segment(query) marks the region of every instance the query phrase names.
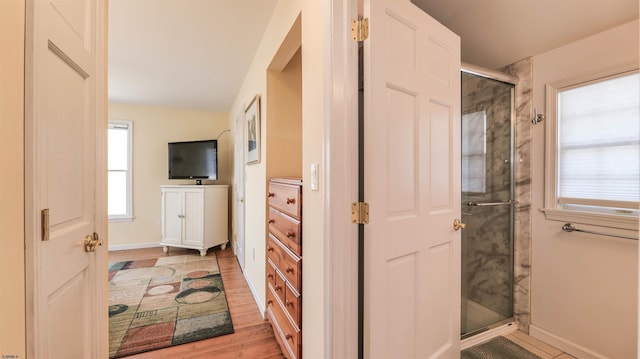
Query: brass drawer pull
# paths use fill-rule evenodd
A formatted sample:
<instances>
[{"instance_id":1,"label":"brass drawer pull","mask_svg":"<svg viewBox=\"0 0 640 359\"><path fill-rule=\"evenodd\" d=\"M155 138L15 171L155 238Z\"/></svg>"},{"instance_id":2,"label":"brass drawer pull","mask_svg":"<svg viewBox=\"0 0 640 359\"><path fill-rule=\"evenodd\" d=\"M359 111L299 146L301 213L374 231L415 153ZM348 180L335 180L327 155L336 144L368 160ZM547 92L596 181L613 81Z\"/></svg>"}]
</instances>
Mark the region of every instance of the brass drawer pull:
<instances>
[{"instance_id":1,"label":"brass drawer pull","mask_svg":"<svg viewBox=\"0 0 640 359\"><path fill-rule=\"evenodd\" d=\"M275 193L269 192L268 195L268 197L274 197L275 195Z\"/></svg>"},{"instance_id":2,"label":"brass drawer pull","mask_svg":"<svg viewBox=\"0 0 640 359\"><path fill-rule=\"evenodd\" d=\"M290 267L288 267L287 269L286 267L286 272L289 273L293 273L294 271L294 269Z\"/></svg>"},{"instance_id":3,"label":"brass drawer pull","mask_svg":"<svg viewBox=\"0 0 640 359\"><path fill-rule=\"evenodd\" d=\"M293 307L294 305L294 303L292 301L288 300L286 300L286 306L290 306Z\"/></svg>"},{"instance_id":4,"label":"brass drawer pull","mask_svg":"<svg viewBox=\"0 0 640 359\"><path fill-rule=\"evenodd\" d=\"M293 238L295 237L295 233L290 231L287 231L285 235L289 238Z\"/></svg>"},{"instance_id":5,"label":"brass drawer pull","mask_svg":"<svg viewBox=\"0 0 640 359\"><path fill-rule=\"evenodd\" d=\"M293 337L292 335L287 333L285 336L286 339L289 340L293 338Z\"/></svg>"},{"instance_id":6,"label":"brass drawer pull","mask_svg":"<svg viewBox=\"0 0 640 359\"><path fill-rule=\"evenodd\" d=\"M271 273L269 273L268 275L267 273L267 278L272 278L275 276Z\"/></svg>"},{"instance_id":7,"label":"brass drawer pull","mask_svg":"<svg viewBox=\"0 0 640 359\"><path fill-rule=\"evenodd\" d=\"M275 223L275 220L274 219L270 219L269 218L268 223L271 224Z\"/></svg>"},{"instance_id":8,"label":"brass drawer pull","mask_svg":"<svg viewBox=\"0 0 640 359\"><path fill-rule=\"evenodd\" d=\"M275 288L275 291L279 291L282 290L282 286L277 285Z\"/></svg>"},{"instance_id":9,"label":"brass drawer pull","mask_svg":"<svg viewBox=\"0 0 640 359\"><path fill-rule=\"evenodd\" d=\"M274 248L270 246L267 248L268 253L269 252L275 251L274 250Z\"/></svg>"},{"instance_id":10,"label":"brass drawer pull","mask_svg":"<svg viewBox=\"0 0 640 359\"><path fill-rule=\"evenodd\" d=\"M286 203L287 204L295 204L295 198L287 198Z\"/></svg>"}]
</instances>

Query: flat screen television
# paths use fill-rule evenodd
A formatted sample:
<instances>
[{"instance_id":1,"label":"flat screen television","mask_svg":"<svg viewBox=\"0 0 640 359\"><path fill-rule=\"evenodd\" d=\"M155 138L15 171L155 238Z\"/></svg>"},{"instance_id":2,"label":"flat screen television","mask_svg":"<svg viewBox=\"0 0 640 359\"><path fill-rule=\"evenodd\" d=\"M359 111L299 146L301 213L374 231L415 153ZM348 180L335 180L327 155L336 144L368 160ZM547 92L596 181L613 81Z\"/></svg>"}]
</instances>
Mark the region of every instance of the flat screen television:
<instances>
[{"instance_id":1,"label":"flat screen television","mask_svg":"<svg viewBox=\"0 0 640 359\"><path fill-rule=\"evenodd\" d=\"M168 143L168 179L199 179L217 180L218 176L217 169L217 140L203 140L199 141L175 142Z\"/></svg>"}]
</instances>

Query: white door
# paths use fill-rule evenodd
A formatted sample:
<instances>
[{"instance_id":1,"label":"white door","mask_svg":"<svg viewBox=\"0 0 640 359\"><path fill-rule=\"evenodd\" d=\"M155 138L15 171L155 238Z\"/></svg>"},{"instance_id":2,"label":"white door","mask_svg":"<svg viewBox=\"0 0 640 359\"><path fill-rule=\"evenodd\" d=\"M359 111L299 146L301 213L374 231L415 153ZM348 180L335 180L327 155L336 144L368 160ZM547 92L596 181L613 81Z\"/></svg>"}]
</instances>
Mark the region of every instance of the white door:
<instances>
[{"instance_id":1,"label":"white door","mask_svg":"<svg viewBox=\"0 0 640 359\"><path fill-rule=\"evenodd\" d=\"M370 204L370 223L365 226L365 284L364 353L366 358L460 358L460 233L451 225L460 214L460 42L458 37L407 0L366 0L364 9L369 21L369 37L364 42L365 117L364 162L365 201Z\"/></svg>"},{"instance_id":2,"label":"white door","mask_svg":"<svg viewBox=\"0 0 640 359\"><path fill-rule=\"evenodd\" d=\"M26 58L26 154L25 158L27 223L27 297L32 310L28 311L27 356L33 358L103 358L107 357L106 247L98 247L93 251L85 251L84 240L93 238L94 232L102 236L106 230L106 175L105 62L105 3L96 0L27 1ZM48 226L46 218L43 209L49 209Z\"/></svg>"},{"instance_id":3,"label":"white door","mask_svg":"<svg viewBox=\"0 0 640 359\"><path fill-rule=\"evenodd\" d=\"M244 221L245 210L244 201L245 179L245 169L244 146L244 131L243 118L242 113L237 116L235 126L235 136L234 143L235 149L234 153L235 165L234 177L235 199L235 219L234 226L236 238L234 242L236 255L241 268L244 269L245 265L244 231L245 219Z\"/></svg>"}]
</instances>

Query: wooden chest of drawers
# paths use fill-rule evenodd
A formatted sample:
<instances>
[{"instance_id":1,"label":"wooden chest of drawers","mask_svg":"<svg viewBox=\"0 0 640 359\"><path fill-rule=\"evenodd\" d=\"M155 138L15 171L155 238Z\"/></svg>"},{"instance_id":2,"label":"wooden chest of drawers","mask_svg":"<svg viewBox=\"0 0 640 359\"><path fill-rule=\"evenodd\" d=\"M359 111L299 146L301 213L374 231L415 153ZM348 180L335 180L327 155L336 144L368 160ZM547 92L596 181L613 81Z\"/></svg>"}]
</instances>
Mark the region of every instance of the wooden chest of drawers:
<instances>
[{"instance_id":1,"label":"wooden chest of drawers","mask_svg":"<svg viewBox=\"0 0 640 359\"><path fill-rule=\"evenodd\" d=\"M273 327L275 335L285 356L291 359L301 359L302 347L302 217L302 183L300 179L272 178L269 183L268 198L269 207L268 216L268 225L269 231L266 250L267 316Z\"/></svg>"}]
</instances>

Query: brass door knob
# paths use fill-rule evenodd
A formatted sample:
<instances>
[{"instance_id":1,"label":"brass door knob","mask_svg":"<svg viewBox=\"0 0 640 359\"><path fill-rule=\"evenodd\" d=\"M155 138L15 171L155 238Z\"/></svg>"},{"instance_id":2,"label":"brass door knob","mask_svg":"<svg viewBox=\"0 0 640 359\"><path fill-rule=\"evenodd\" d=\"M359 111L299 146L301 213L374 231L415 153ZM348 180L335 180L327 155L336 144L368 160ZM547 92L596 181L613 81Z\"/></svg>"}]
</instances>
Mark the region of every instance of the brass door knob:
<instances>
[{"instance_id":1,"label":"brass door knob","mask_svg":"<svg viewBox=\"0 0 640 359\"><path fill-rule=\"evenodd\" d=\"M461 229L464 229L466 226L466 224L462 223L459 219L455 219L453 223L453 228L456 232L457 231Z\"/></svg>"},{"instance_id":2,"label":"brass door knob","mask_svg":"<svg viewBox=\"0 0 640 359\"><path fill-rule=\"evenodd\" d=\"M102 245L102 243L97 233L95 232L91 235L87 235L84 239L84 248L85 252L95 252L96 248L97 247Z\"/></svg>"}]
</instances>

